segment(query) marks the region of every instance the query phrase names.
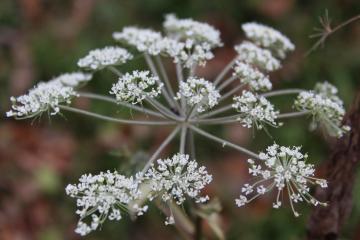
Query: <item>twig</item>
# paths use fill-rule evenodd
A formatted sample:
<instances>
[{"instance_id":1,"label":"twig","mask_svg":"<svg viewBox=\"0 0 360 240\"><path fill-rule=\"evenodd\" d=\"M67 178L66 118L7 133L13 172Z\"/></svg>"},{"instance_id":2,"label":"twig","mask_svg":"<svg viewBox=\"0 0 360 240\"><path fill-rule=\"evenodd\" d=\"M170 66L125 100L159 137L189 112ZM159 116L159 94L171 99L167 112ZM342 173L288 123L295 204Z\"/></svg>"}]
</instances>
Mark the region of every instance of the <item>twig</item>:
<instances>
[{"instance_id":1,"label":"twig","mask_svg":"<svg viewBox=\"0 0 360 240\"><path fill-rule=\"evenodd\" d=\"M322 29L315 29L319 31L320 32L310 35L310 37L320 37L320 39L305 53L305 57L309 55L312 52L316 50L319 46L324 44L328 37L330 36L340 29L353 22L360 19L360 14L353 17L341 23L332 29L331 25L331 21L328 16L328 12L326 9L324 17L320 17L320 22L322 26Z\"/></svg>"}]
</instances>

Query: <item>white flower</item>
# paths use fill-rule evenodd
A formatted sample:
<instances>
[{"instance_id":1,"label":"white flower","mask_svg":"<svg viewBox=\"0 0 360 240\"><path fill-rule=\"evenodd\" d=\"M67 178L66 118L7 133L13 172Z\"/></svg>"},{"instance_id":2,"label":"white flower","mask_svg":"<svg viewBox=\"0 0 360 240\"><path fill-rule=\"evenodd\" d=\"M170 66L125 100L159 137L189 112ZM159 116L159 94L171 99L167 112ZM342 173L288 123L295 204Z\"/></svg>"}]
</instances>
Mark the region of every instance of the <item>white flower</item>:
<instances>
[{"instance_id":1,"label":"white flower","mask_svg":"<svg viewBox=\"0 0 360 240\"><path fill-rule=\"evenodd\" d=\"M331 136L341 137L344 134L350 130L349 126L342 125L341 122L344 116L345 112L342 102L338 100L337 96L327 96L324 92L320 93L317 93L313 91L302 91L297 97L294 104L296 109L303 111L309 111L313 117L313 121L311 125L310 125L312 130L316 128L319 122Z\"/></svg>"},{"instance_id":2,"label":"white flower","mask_svg":"<svg viewBox=\"0 0 360 240\"><path fill-rule=\"evenodd\" d=\"M343 101L337 96L338 92L338 89L333 85L326 81L325 82L319 83L316 84L314 90L317 93L324 96L325 97L329 98L334 101L338 103L339 105L343 105Z\"/></svg>"},{"instance_id":3,"label":"white flower","mask_svg":"<svg viewBox=\"0 0 360 240\"><path fill-rule=\"evenodd\" d=\"M150 75L150 71L133 71L131 74L127 73L119 78L118 82L112 86L110 93L115 95L117 100L121 102L128 102L134 104L140 103L146 98L153 98L157 96L161 93L161 88L164 86L159 81L158 77Z\"/></svg>"},{"instance_id":4,"label":"white flower","mask_svg":"<svg viewBox=\"0 0 360 240\"><path fill-rule=\"evenodd\" d=\"M121 213L124 209L128 209L128 204L133 201L139 198L141 193L138 188L138 179L128 178L115 172L106 171L108 172L102 172L97 175L85 174L79 179L79 183L75 185L69 184L66 188L66 194L73 198L77 198L77 205L78 209L76 212L80 218L75 232L81 235L85 235L92 231L97 229L106 219L119 221L122 218ZM91 222L89 225L83 222L83 220L91 215ZM147 207L139 208L144 213L147 209Z\"/></svg>"},{"instance_id":5,"label":"white flower","mask_svg":"<svg viewBox=\"0 0 360 240\"><path fill-rule=\"evenodd\" d=\"M198 202L204 202L208 200L207 196L204 197L200 196L200 191L208 184L212 181L212 176L208 174L204 166L199 167L197 162L194 160L190 160L188 155L178 153L169 158L163 160L161 159L157 160L157 166L152 165L152 166L145 174L145 179L149 180L153 191L157 194L161 195L163 201L175 200L178 205L181 205L187 197L194 199Z\"/></svg>"},{"instance_id":6,"label":"white flower","mask_svg":"<svg viewBox=\"0 0 360 240\"><path fill-rule=\"evenodd\" d=\"M234 68L233 76L234 76L238 77L243 84L248 84L250 88L251 89L255 91L267 91L272 89L272 84L269 79L268 76L265 75L256 68L255 68L249 64L240 61L236 61Z\"/></svg>"},{"instance_id":7,"label":"white flower","mask_svg":"<svg viewBox=\"0 0 360 240\"><path fill-rule=\"evenodd\" d=\"M277 196L273 206L275 208L279 208L282 204L281 199L284 193L287 192L292 210L295 216L300 216L294 207L294 203L296 203L304 201L315 206L320 204L326 207L326 203L318 202L310 193L310 185L318 185L323 188L327 187L326 180L315 178L314 175L315 170L313 164L306 164L307 154L303 155L300 151L300 147L285 147L275 144L268 147L266 153L261 153L262 157L258 166L253 159L247 160L251 167L250 169L260 169L255 176L254 184L245 184L242 190L242 194L238 199L234 200L239 207L272 190L277 189ZM257 188L256 192L249 190Z\"/></svg>"},{"instance_id":8,"label":"white flower","mask_svg":"<svg viewBox=\"0 0 360 240\"><path fill-rule=\"evenodd\" d=\"M164 28L168 35L175 39L185 41L189 39L193 41L196 44L200 44L205 43L209 44L209 47L212 48L217 47L222 45L220 37L220 32L213 27L208 24L195 21L191 19L179 19L173 14L169 14L165 16L165 20L163 24Z\"/></svg>"},{"instance_id":9,"label":"white flower","mask_svg":"<svg viewBox=\"0 0 360 240\"><path fill-rule=\"evenodd\" d=\"M238 54L238 59L249 64L254 65L260 69L267 71L273 71L279 69L281 66L280 62L274 57L273 56L269 50L265 49L263 49L250 42L244 41L244 42L234 47Z\"/></svg>"},{"instance_id":10,"label":"white flower","mask_svg":"<svg viewBox=\"0 0 360 240\"><path fill-rule=\"evenodd\" d=\"M71 73L65 73L58 76L49 81L52 82L58 82L65 86L71 87L75 88L80 86L86 83L92 79L92 74L85 73L81 72L73 72Z\"/></svg>"},{"instance_id":11,"label":"white flower","mask_svg":"<svg viewBox=\"0 0 360 240\"><path fill-rule=\"evenodd\" d=\"M115 47L110 46L100 49L96 49L91 51L83 58L82 58L78 61L78 65L79 67L91 70L100 70L104 68L109 66L120 65L125 63L133 58L133 55L131 54L125 49L119 47Z\"/></svg>"},{"instance_id":12,"label":"white flower","mask_svg":"<svg viewBox=\"0 0 360 240\"><path fill-rule=\"evenodd\" d=\"M167 34L169 38L178 42L175 47L176 51L169 51L168 48L166 52L173 57L175 62L182 63L185 67L190 68L195 65L205 66L206 62L214 57L213 53L210 51L214 48L222 45L220 37L220 32L211 26L205 23L201 23L190 19L178 19L174 14L169 14L165 16L165 20L163 25Z\"/></svg>"},{"instance_id":13,"label":"white flower","mask_svg":"<svg viewBox=\"0 0 360 240\"><path fill-rule=\"evenodd\" d=\"M275 111L274 107L266 98L259 96L254 95L252 92L244 90L241 96L236 96L233 98L234 102L232 106L236 111L240 113L238 119L242 126L249 128L253 127L254 124L257 129L262 129L266 123L271 126L276 127L280 125L275 121L278 116L279 111Z\"/></svg>"},{"instance_id":14,"label":"white flower","mask_svg":"<svg viewBox=\"0 0 360 240\"><path fill-rule=\"evenodd\" d=\"M12 103L12 109L6 113L7 117L14 117L18 119L31 118L40 115L44 112L49 112L51 116L60 112L60 108L59 105L64 104L70 104L73 97L77 96L76 92L74 91L72 87L65 86L58 81L51 81L49 82L41 82L34 87L35 88L29 90L28 93L18 97L11 97L10 99Z\"/></svg>"},{"instance_id":15,"label":"white flower","mask_svg":"<svg viewBox=\"0 0 360 240\"><path fill-rule=\"evenodd\" d=\"M256 23L252 22L250 23L246 23L242 25L242 28L245 33L247 38L248 38L255 43L265 48L267 48L274 52L277 56L281 58L285 58L287 52L295 50L294 44L285 36L280 32L271 27Z\"/></svg>"},{"instance_id":16,"label":"white flower","mask_svg":"<svg viewBox=\"0 0 360 240\"><path fill-rule=\"evenodd\" d=\"M177 94L176 99L185 98L188 105L195 107L197 112L202 112L213 107L218 104L218 101L220 97L218 90L216 90L214 85L210 82L202 78L191 77L185 82L180 82L179 91Z\"/></svg>"},{"instance_id":17,"label":"white flower","mask_svg":"<svg viewBox=\"0 0 360 240\"><path fill-rule=\"evenodd\" d=\"M146 29L134 27L126 27L120 32L114 32L112 37L116 40L131 46L135 48L140 52L144 52L152 55L156 55L160 54L163 49L163 44L161 43L163 39L161 33L154 31L150 29Z\"/></svg>"}]
</instances>

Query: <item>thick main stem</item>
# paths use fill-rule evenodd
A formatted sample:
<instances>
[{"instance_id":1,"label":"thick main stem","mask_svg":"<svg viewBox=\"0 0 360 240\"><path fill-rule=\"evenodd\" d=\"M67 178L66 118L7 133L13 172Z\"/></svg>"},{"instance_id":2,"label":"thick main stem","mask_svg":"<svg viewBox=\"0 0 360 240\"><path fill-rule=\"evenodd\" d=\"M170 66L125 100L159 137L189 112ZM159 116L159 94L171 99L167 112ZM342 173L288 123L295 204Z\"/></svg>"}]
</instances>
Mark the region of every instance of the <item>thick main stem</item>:
<instances>
[{"instance_id":1,"label":"thick main stem","mask_svg":"<svg viewBox=\"0 0 360 240\"><path fill-rule=\"evenodd\" d=\"M115 118L102 115L84 110L71 107L62 105L59 106L59 107L64 110L65 110L81 114L85 115L104 120L112 122L120 123L124 124L141 125L150 125L154 126L156 125L160 126L169 125L174 125L177 123L174 121L146 121L130 120Z\"/></svg>"},{"instance_id":2,"label":"thick main stem","mask_svg":"<svg viewBox=\"0 0 360 240\"><path fill-rule=\"evenodd\" d=\"M212 140L220 143L224 146L229 146L237 150L250 156L254 158L259 159L259 156L255 153L240 146L223 139L220 138L206 132L194 126L190 126L190 128L199 134Z\"/></svg>"}]
</instances>

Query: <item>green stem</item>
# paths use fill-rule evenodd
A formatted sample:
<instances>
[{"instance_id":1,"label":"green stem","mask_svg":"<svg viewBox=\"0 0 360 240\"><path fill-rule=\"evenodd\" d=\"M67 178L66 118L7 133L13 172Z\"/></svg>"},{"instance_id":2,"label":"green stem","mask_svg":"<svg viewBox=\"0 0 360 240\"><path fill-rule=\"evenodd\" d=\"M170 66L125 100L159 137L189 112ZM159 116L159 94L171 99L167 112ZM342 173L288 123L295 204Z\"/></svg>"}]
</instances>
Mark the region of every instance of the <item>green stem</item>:
<instances>
[{"instance_id":1,"label":"green stem","mask_svg":"<svg viewBox=\"0 0 360 240\"><path fill-rule=\"evenodd\" d=\"M175 106L176 106L177 110L180 110L180 106L178 102L175 99L175 94L172 87L167 73L163 63L160 56L156 56L155 58L156 62L159 67L161 73L166 87L170 95L171 99Z\"/></svg>"},{"instance_id":2,"label":"green stem","mask_svg":"<svg viewBox=\"0 0 360 240\"><path fill-rule=\"evenodd\" d=\"M296 112L284 113L278 115L277 119L288 118L296 117L301 116L307 115L311 112L309 111L305 110L307 111Z\"/></svg>"},{"instance_id":3,"label":"green stem","mask_svg":"<svg viewBox=\"0 0 360 240\"><path fill-rule=\"evenodd\" d=\"M218 85L226 74L227 74L232 67L235 63L237 59L237 55L232 61L228 63L228 64L216 78L214 81L214 85Z\"/></svg>"},{"instance_id":4,"label":"green stem","mask_svg":"<svg viewBox=\"0 0 360 240\"><path fill-rule=\"evenodd\" d=\"M176 136L180 129L180 126L177 126L169 135L162 143L159 147L153 154L148 161L144 167L141 173L141 175L145 174L146 171L150 168L153 163L158 157L159 155L163 150L170 142L170 141L174 139L175 135Z\"/></svg>"},{"instance_id":5,"label":"green stem","mask_svg":"<svg viewBox=\"0 0 360 240\"><path fill-rule=\"evenodd\" d=\"M137 106L129 103L123 102L119 102L115 99L111 97L91 93L87 93L79 92L80 97L84 97L86 98L100 100L116 104L121 105L134 110L147 114L163 118L165 117L163 115L159 113L146 108Z\"/></svg>"},{"instance_id":6,"label":"green stem","mask_svg":"<svg viewBox=\"0 0 360 240\"><path fill-rule=\"evenodd\" d=\"M153 75L157 76L158 78L158 83L161 84L163 83L160 80L160 76L149 54L145 53L144 52L144 57L146 62L150 69ZM166 89L167 88L163 88L165 87L161 88L163 95L170 106L174 108L174 104L173 100L169 95Z\"/></svg>"},{"instance_id":7,"label":"green stem","mask_svg":"<svg viewBox=\"0 0 360 240\"><path fill-rule=\"evenodd\" d=\"M127 124L138 125L152 125L152 126L156 125L160 126L169 125L176 125L176 122L174 121L146 121L130 120L114 118L102 115L84 110L71 107L62 105L58 105L61 109L73 112L78 113L96 118L109 121L112 122Z\"/></svg>"},{"instance_id":8,"label":"green stem","mask_svg":"<svg viewBox=\"0 0 360 240\"><path fill-rule=\"evenodd\" d=\"M224 146L229 146L237 150L250 156L254 158L259 159L259 156L255 153L240 146L223 139L220 138L206 132L194 126L190 126L190 128L199 134L212 140L220 143Z\"/></svg>"},{"instance_id":9,"label":"green stem","mask_svg":"<svg viewBox=\"0 0 360 240\"><path fill-rule=\"evenodd\" d=\"M283 90L278 90L265 93L260 95L260 96L267 97L277 96L281 95L298 94L304 91L307 91L303 89L285 89Z\"/></svg>"}]
</instances>

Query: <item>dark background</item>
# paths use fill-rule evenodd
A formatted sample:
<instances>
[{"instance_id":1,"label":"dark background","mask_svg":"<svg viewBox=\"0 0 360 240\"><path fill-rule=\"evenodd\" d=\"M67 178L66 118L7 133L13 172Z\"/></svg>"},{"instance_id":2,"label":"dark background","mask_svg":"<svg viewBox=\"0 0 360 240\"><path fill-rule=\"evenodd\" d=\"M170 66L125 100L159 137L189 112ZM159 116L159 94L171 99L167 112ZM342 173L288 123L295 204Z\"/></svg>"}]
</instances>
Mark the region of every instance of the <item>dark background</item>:
<instances>
[{"instance_id":1,"label":"dark background","mask_svg":"<svg viewBox=\"0 0 360 240\"><path fill-rule=\"evenodd\" d=\"M248 21L255 21L270 25L280 30L292 39L296 46L296 51L285 60L283 69L273 74L272 79L275 89L290 87L303 88L312 88L316 82L327 80L339 88L339 94L348 108L359 85L360 61L360 22L353 23L330 37L323 48L317 50L307 57L303 54L311 47L315 40L308 37L319 24L318 19L327 8L334 25L360 13L360 2L355 0L312 1L276 0L218 0L149 0L145 1L85 0L0 0L0 7L0 239L8 240L37 239L46 240L79 239L73 232L77 219L74 200L65 196L64 189L67 183L76 181L83 173L112 169L118 169L124 172L143 164L144 158L157 147L169 131L165 128L130 127L108 123L65 112L65 118L57 116L50 121L46 118L39 121L17 121L3 118L9 107L9 97L23 93L38 81L45 80L64 72L77 70L76 61L91 49L113 44L111 34L128 25L136 25L160 30L164 14L172 12L181 17L188 17L215 25L221 32L225 47L215 51L216 58L208 63L207 67L197 71L211 80L231 58L234 54L232 46L243 39L241 24ZM276 210L271 208L271 196L257 201L242 209L236 208L234 201L247 177L245 156L199 137L197 141L197 158L214 176L214 181L207 190L208 194L221 200L223 209L220 215L220 224L228 239L303 239L306 233L306 226L311 206L300 206L302 216L294 218L289 207ZM307 130L309 122L305 119L286 121L283 128L270 130L273 139L262 133L253 134L236 125L209 130L258 152L275 141L282 145L302 145L305 152L309 153L311 162L317 164L320 177L333 140L318 132L312 133ZM126 217L119 223L106 222L100 231L91 234L85 239L179 239L174 227L164 227L164 215L153 206L150 213L133 222ZM354 196L354 208L343 232L343 239L360 239L360 178L358 178ZM85 90L106 94L114 80L108 72L98 73ZM125 110L80 99L73 104L80 107L107 114L115 112L126 114ZM291 111L292 98L278 98L274 103L283 111ZM136 68L146 68L142 60L137 60L124 67L124 71ZM205 231L208 235L210 231L205 225ZM169 148L166 152L171 153L174 149Z\"/></svg>"}]
</instances>

